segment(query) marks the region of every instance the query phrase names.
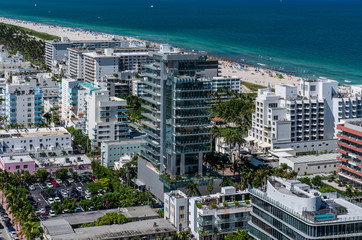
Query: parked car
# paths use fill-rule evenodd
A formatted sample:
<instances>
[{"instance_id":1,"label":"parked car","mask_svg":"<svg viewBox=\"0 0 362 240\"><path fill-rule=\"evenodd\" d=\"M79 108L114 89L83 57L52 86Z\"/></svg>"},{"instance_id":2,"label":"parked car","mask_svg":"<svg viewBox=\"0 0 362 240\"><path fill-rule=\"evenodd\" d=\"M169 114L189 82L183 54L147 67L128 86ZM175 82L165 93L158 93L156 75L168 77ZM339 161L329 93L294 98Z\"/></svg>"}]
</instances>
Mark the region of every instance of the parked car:
<instances>
[{"instance_id":1,"label":"parked car","mask_svg":"<svg viewBox=\"0 0 362 240\"><path fill-rule=\"evenodd\" d=\"M77 187L77 189L80 193L82 191L82 187Z\"/></svg>"},{"instance_id":2,"label":"parked car","mask_svg":"<svg viewBox=\"0 0 362 240\"><path fill-rule=\"evenodd\" d=\"M34 185L30 185L29 188L31 191L35 190L36 189Z\"/></svg>"},{"instance_id":3,"label":"parked car","mask_svg":"<svg viewBox=\"0 0 362 240\"><path fill-rule=\"evenodd\" d=\"M55 202L53 198L49 198L48 201L49 204L51 204Z\"/></svg>"},{"instance_id":4,"label":"parked car","mask_svg":"<svg viewBox=\"0 0 362 240\"><path fill-rule=\"evenodd\" d=\"M53 184L51 183L47 183L47 187L50 188L54 187L53 186Z\"/></svg>"},{"instance_id":5,"label":"parked car","mask_svg":"<svg viewBox=\"0 0 362 240\"><path fill-rule=\"evenodd\" d=\"M77 212L81 212L82 211L80 207L76 207L74 211Z\"/></svg>"},{"instance_id":6,"label":"parked car","mask_svg":"<svg viewBox=\"0 0 362 240\"><path fill-rule=\"evenodd\" d=\"M56 202L61 202L61 199L59 197L55 197L54 200Z\"/></svg>"},{"instance_id":7,"label":"parked car","mask_svg":"<svg viewBox=\"0 0 362 240\"><path fill-rule=\"evenodd\" d=\"M68 180L69 183L73 183L75 181L71 178L69 179Z\"/></svg>"},{"instance_id":8,"label":"parked car","mask_svg":"<svg viewBox=\"0 0 362 240\"><path fill-rule=\"evenodd\" d=\"M62 184L62 180L60 179L56 179L56 181L58 184Z\"/></svg>"},{"instance_id":9,"label":"parked car","mask_svg":"<svg viewBox=\"0 0 362 240\"><path fill-rule=\"evenodd\" d=\"M52 210L50 210L49 213L50 216L55 216L56 215L54 211Z\"/></svg>"},{"instance_id":10,"label":"parked car","mask_svg":"<svg viewBox=\"0 0 362 240\"><path fill-rule=\"evenodd\" d=\"M64 192L63 194L62 192L62 196L65 198L69 197L68 196L68 193Z\"/></svg>"},{"instance_id":11,"label":"parked car","mask_svg":"<svg viewBox=\"0 0 362 240\"><path fill-rule=\"evenodd\" d=\"M87 195L86 194L85 199L90 200L91 200L91 196Z\"/></svg>"},{"instance_id":12,"label":"parked car","mask_svg":"<svg viewBox=\"0 0 362 240\"><path fill-rule=\"evenodd\" d=\"M71 186L70 182L66 180L65 183L64 181L65 186Z\"/></svg>"},{"instance_id":13,"label":"parked car","mask_svg":"<svg viewBox=\"0 0 362 240\"><path fill-rule=\"evenodd\" d=\"M50 213L46 212L41 215L44 217L46 217L50 215L48 214Z\"/></svg>"}]
</instances>

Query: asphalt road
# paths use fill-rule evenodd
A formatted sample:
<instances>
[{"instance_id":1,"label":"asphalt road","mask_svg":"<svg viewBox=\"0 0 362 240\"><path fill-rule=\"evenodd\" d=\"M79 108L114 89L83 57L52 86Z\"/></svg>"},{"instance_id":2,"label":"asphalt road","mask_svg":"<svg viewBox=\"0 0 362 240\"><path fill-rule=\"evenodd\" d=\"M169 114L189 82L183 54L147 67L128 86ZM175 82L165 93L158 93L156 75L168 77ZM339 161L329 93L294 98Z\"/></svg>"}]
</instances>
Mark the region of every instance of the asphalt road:
<instances>
[{"instance_id":1,"label":"asphalt road","mask_svg":"<svg viewBox=\"0 0 362 240\"><path fill-rule=\"evenodd\" d=\"M11 240L11 238L6 226L5 225L4 221L0 218L1 220L0 219L0 223L3 227L0 230L0 240Z\"/></svg>"}]
</instances>

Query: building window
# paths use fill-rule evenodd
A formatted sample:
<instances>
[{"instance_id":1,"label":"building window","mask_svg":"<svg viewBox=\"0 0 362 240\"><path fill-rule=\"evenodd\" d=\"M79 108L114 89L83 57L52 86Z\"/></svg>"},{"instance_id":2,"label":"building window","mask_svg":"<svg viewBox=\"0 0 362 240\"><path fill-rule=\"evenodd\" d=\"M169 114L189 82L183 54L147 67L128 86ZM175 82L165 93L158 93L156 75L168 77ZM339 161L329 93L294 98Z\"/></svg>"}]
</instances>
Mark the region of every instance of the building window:
<instances>
[{"instance_id":1,"label":"building window","mask_svg":"<svg viewBox=\"0 0 362 240\"><path fill-rule=\"evenodd\" d=\"M16 169L20 169L20 166L18 165L17 164Z\"/></svg>"},{"instance_id":2,"label":"building window","mask_svg":"<svg viewBox=\"0 0 362 240\"><path fill-rule=\"evenodd\" d=\"M24 169L28 169L28 165L24 165Z\"/></svg>"}]
</instances>

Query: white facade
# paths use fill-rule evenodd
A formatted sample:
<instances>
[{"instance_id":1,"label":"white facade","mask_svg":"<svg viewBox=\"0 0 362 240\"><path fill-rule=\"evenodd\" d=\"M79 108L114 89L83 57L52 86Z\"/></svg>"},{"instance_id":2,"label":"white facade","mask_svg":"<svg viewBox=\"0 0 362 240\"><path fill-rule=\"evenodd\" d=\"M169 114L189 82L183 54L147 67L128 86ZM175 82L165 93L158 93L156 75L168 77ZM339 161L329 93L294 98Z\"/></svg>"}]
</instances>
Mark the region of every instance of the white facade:
<instances>
[{"instance_id":1,"label":"white facade","mask_svg":"<svg viewBox=\"0 0 362 240\"><path fill-rule=\"evenodd\" d=\"M217 234L216 239L224 239L225 235L233 233L238 229L247 229L248 227L247 221L250 219L250 215L251 207L247 200L249 200L249 195L247 191L238 191L232 186L222 187L221 192L211 195L196 197L188 197L186 194L179 190L172 191L164 194L164 218L168 220L180 231L184 230L188 228L193 236L198 239L215 239L215 229L217 229ZM201 238L201 233L203 233L203 237Z\"/></svg>"},{"instance_id":2,"label":"white facade","mask_svg":"<svg viewBox=\"0 0 362 240\"><path fill-rule=\"evenodd\" d=\"M142 139L133 138L135 139L130 139L114 142L102 142L101 147L101 164L106 167L112 167L124 157L128 156L132 157L139 154L141 150L142 144L143 146L146 142Z\"/></svg>"},{"instance_id":3,"label":"white facade","mask_svg":"<svg viewBox=\"0 0 362 240\"><path fill-rule=\"evenodd\" d=\"M86 40L72 41L65 37L60 40L45 41L45 61L48 68L52 68L54 62L60 60L66 61L68 57L68 48L82 47L85 48L89 47L98 48L106 48L125 47L129 47L129 41L123 40Z\"/></svg>"},{"instance_id":4,"label":"white facade","mask_svg":"<svg viewBox=\"0 0 362 240\"><path fill-rule=\"evenodd\" d=\"M362 115L362 106L357 104L362 103L362 101L357 100L358 96L354 96L352 100L345 101L338 93L338 82L331 80L318 80L314 81L301 81L299 93L296 86L282 85L276 85L274 94L271 88L259 89L256 101L256 109L252 119L252 128L247 139L252 145L258 149L265 150L277 147L285 148L293 147L299 152L313 151L315 150L320 152L325 151L335 150L336 145L335 133L336 125L341 118L345 118L347 113L349 118L355 118Z\"/></svg>"},{"instance_id":5,"label":"white facade","mask_svg":"<svg viewBox=\"0 0 362 240\"><path fill-rule=\"evenodd\" d=\"M225 88L226 88L231 91L237 91L239 94L241 91L241 79L237 77L214 77L211 79L212 89L215 93L218 89Z\"/></svg>"},{"instance_id":6,"label":"white facade","mask_svg":"<svg viewBox=\"0 0 362 240\"><path fill-rule=\"evenodd\" d=\"M5 96L5 103L3 106L3 114L9 118L7 120L9 124L23 124L27 127L31 124L35 124L42 123L42 90L34 87L30 84L26 83L7 83L5 89L2 90Z\"/></svg>"},{"instance_id":7,"label":"white facade","mask_svg":"<svg viewBox=\"0 0 362 240\"><path fill-rule=\"evenodd\" d=\"M79 82L74 79L63 79L62 81L61 98L60 103L62 120L66 121L65 122L65 126L74 126L73 122L79 120L83 120L85 113L85 99L89 91L89 89L83 86L93 85L87 83L83 83Z\"/></svg>"},{"instance_id":8,"label":"white facade","mask_svg":"<svg viewBox=\"0 0 362 240\"><path fill-rule=\"evenodd\" d=\"M129 121L125 113L126 111L125 106L127 106L127 101L116 97L109 97L109 92L106 90L93 90L87 95L85 104L86 110L85 116L84 116L86 124L85 129L86 133L91 140L93 145L97 145L100 146L101 142L119 141L123 139L128 139L130 134L128 125Z\"/></svg>"},{"instance_id":9,"label":"white facade","mask_svg":"<svg viewBox=\"0 0 362 240\"><path fill-rule=\"evenodd\" d=\"M67 152L72 152L72 142L71 135L65 128L61 127L57 127L55 128L23 129L19 129L19 131L14 129L10 130L0 130L0 155L5 156L20 155L26 153L31 153L38 157L42 153L54 152L60 154L63 150Z\"/></svg>"},{"instance_id":10,"label":"white facade","mask_svg":"<svg viewBox=\"0 0 362 240\"><path fill-rule=\"evenodd\" d=\"M83 53L84 57L84 62L83 67L84 77L85 81L92 82L98 81L106 75L112 75L122 71L129 70L141 71L143 69L142 64L147 63L149 58L148 57L148 51L119 51L115 52L115 49L104 49L104 52L98 52Z\"/></svg>"},{"instance_id":11,"label":"white facade","mask_svg":"<svg viewBox=\"0 0 362 240\"><path fill-rule=\"evenodd\" d=\"M337 159L338 153L328 153L330 154L310 155L290 157L279 157L279 165L283 164L287 164L288 168L295 171L300 175L322 173L326 173L339 170L336 164L340 163Z\"/></svg>"},{"instance_id":12,"label":"white facade","mask_svg":"<svg viewBox=\"0 0 362 240\"><path fill-rule=\"evenodd\" d=\"M222 187L220 193L207 196L197 197L191 197L189 201L189 228L191 232L197 239L201 239L201 234L203 231L203 235L202 239L215 239L214 229L217 229L218 235L216 239L224 239L225 235L234 233L237 229L244 230L248 229L248 224L247 222L250 218L251 206L244 201L249 200L249 195L247 191L236 191L235 187L230 186L228 187Z\"/></svg>"},{"instance_id":13,"label":"white facade","mask_svg":"<svg viewBox=\"0 0 362 240\"><path fill-rule=\"evenodd\" d=\"M178 231L180 231L185 230L188 226L188 198L186 194L179 190L175 190L164 194L164 218L172 223L172 225L176 227Z\"/></svg>"}]
</instances>

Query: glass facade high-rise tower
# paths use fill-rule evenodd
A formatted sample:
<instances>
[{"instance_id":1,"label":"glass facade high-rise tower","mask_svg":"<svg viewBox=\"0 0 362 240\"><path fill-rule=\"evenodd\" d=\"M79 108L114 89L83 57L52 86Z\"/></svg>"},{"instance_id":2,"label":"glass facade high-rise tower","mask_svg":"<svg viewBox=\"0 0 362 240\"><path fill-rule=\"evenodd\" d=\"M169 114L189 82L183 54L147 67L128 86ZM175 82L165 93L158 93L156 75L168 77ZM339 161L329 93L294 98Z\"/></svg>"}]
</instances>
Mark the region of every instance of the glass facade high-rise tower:
<instances>
[{"instance_id":1,"label":"glass facade high-rise tower","mask_svg":"<svg viewBox=\"0 0 362 240\"><path fill-rule=\"evenodd\" d=\"M143 123L146 134L145 140L148 142L144 147L141 154L146 160L158 168L160 172L164 172L172 176L197 173L202 174L202 169L203 153L211 151L211 145L210 132L206 127L210 125L209 114L207 109L211 107L206 101L208 97L208 93L211 89L211 83L208 77L217 75L218 69L218 61L208 60L205 52L181 52L178 48L173 48L168 45L161 45L160 52L150 52L150 57L154 61L150 64L145 65L146 71L142 74L143 94L141 98L144 102Z\"/></svg>"}]
</instances>

